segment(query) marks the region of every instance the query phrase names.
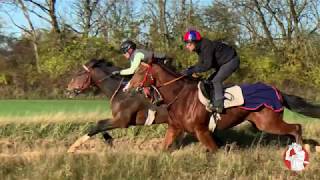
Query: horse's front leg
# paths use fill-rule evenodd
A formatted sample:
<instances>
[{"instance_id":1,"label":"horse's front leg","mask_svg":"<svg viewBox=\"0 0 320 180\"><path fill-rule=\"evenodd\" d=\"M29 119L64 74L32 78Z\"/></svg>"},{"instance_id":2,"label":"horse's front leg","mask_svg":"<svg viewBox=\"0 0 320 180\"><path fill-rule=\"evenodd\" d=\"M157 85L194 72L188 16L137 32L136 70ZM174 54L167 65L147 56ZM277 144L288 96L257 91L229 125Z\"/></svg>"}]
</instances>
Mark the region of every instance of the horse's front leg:
<instances>
[{"instance_id":1,"label":"horse's front leg","mask_svg":"<svg viewBox=\"0 0 320 180\"><path fill-rule=\"evenodd\" d=\"M218 147L211 135L211 132L207 129L209 128L203 127L198 127L200 128L196 128L195 133L196 131L196 135L198 139L202 144L206 146L207 150L211 152L214 152L218 150Z\"/></svg>"},{"instance_id":2,"label":"horse's front leg","mask_svg":"<svg viewBox=\"0 0 320 180\"><path fill-rule=\"evenodd\" d=\"M166 133L163 145L163 150L168 150L169 148L173 143L175 139L179 136L180 136L183 131L180 129L174 127L170 125L169 125L167 130Z\"/></svg>"}]
</instances>

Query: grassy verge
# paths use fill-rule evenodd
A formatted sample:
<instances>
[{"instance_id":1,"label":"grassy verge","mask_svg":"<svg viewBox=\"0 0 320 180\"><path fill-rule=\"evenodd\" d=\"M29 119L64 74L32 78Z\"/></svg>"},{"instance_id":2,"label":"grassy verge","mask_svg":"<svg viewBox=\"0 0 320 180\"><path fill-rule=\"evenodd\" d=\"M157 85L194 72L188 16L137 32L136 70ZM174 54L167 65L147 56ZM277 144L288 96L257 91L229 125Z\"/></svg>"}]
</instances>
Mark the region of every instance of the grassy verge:
<instances>
[{"instance_id":1,"label":"grassy verge","mask_svg":"<svg viewBox=\"0 0 320 180\"><path fill-rule=\"evenodd\" d=\"M13 156L0 156L0 177L4 177L4 179L116 179L162 179L166 180L193 179L296 179L318 179L320 172L319 165L320 156L315 155L310 157L310 163L305 171L295 174L286 169L282 157L285 150L284 148L269 146L260 147L259 145L246 149L234 148L230 150L221 149L218 153L214 154L205 153L199 146L194 145L186 148L169 153L158 151L148 151L140 152L135 150L125 149L115 151L109 148L102 148L98 151L75 154L66 154L64 147L57 147L53 149L39 148L35 151L31 152L25 152L21 154Z\"/></svg>"},{"instance_id":2,"label":"grassy verge","mask_svg":"<svg viewBox=\"0 0 320 180\"><path fill-rule=\"evenodd\" d=\"M113 146L105 145L100 136L86 143L78 154L67 154L66 150L76 139L86 133L91 126L99 119L110 117L110 112L105 109L107 103L103 101L68 101L39 101L35 104L29 102L13 102L6 104L1 101L0 122L0 179L140 179L172 179L176 180L185 179L319 179L320 169L320 154L310 153L310 163L305 171L295 174L286 169L282 159L286 146L290 141L287 137L271 136L260 132L245 123L233 129L224 131L218 131L216 137L224 142L231 143L221 147L216 154L205 153L203 147L191 137L187 136L178 143L181 147L171 153L163 152L160 149L167 125L157 125L149 127L133 127L126 129L111 130L111 135L116 139ZM290 122L297 122L302 124L304 138L320 142L320 120L308 118L286 110L285 119ZM43 111L39 111L40 106ZM14 111L19 112L14 115Z\"/></svg>"}]
</instances>

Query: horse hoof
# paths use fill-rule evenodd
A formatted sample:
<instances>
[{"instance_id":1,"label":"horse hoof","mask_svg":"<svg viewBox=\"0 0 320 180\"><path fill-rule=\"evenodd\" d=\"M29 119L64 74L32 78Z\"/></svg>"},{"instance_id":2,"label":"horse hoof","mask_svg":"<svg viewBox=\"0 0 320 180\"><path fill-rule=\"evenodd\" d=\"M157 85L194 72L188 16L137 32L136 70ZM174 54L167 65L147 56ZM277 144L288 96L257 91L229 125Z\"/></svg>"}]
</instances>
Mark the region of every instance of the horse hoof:
<instances>
[{"instance_id":1,"label":"horse hoof","mask_svg":"<svg viewBox=\"0 0 320 180\"><path fill-rule=\"evenodd\" d=\"M113 147L113 139L109 139L104 141L106 145L108 145L112 147Z\"/></svg>"},{"instance_id":2,"label":"horse hoof","mask_svg":"<svg viewBox=\"0 0 320 180\"><path fill-rule=\"evenodd\" d=\"M316 146L315 148L316 152L320 153L320 146Z\"/></svg>"},{"instance_id":3,"label":"horse hoof","mask_svg":"<svg viewBox=\"0 0 320 180\"><path fill-rule=\"evenodd\" d=\"M70 147L67 152L68 153L75 153L76 149L77 148Z\"/></svg>"}]
</instances>

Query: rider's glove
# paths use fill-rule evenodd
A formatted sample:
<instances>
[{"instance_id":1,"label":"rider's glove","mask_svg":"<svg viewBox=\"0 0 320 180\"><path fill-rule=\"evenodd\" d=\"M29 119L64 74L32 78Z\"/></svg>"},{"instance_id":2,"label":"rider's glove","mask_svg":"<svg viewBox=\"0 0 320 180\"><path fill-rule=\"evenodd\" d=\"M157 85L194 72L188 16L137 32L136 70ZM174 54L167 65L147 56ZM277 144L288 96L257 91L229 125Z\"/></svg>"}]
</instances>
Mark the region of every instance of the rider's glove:
<instances>
[{"instance_id":1,"label":"rider's glove","mask_svg":"<svg viewBox=\"0 0 320 180\"><path fill-rule=\"evenodd\" d=\"M120 73L120 71L114 71L110 74L115 75L119 75Z\"/></svg>"},{"instance_id":2,"label":"rider's glove","mask_svg":"<svg viewBox=\"0 0 320 180\"><path fill-rule=\"evenodd\" d=\"M183 75L187 76L191 76L193 73L192 68L188 68L183 71L182 72Z\"/></svg>"}]
</instances>

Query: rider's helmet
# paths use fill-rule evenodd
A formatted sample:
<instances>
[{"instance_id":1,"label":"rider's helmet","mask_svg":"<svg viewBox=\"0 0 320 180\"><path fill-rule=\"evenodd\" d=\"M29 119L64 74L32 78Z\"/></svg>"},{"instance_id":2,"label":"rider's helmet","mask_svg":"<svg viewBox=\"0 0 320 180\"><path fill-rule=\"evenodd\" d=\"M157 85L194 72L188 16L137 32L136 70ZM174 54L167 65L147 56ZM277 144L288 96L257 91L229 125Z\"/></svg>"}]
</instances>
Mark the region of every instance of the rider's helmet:
<instances>
[{"instance_id":1,"label":"rider's helmet","mask_svg":"<svg viewBox=\"0 0 320 180\"><path fill-rule=\"evenodd\" d=\"M120 46L120 50L123 54L127 53L129 49L134 49L132 50L136 49L136 45L133 41L129 40L126 40L122 42Z\"/></svg>"},{"instance_id":2,"label":"rider's helmet","mask_svg":"<svg viewBox=\"0 0 320 180\"><path fill-rule=\"evenodd\" d=\"M190 30L186 32L184 36L184 42L188 43L189 42L196 42L200 41L202 37L201 36L199 32L195 30Z\"/></svg>"}]
</instances>

